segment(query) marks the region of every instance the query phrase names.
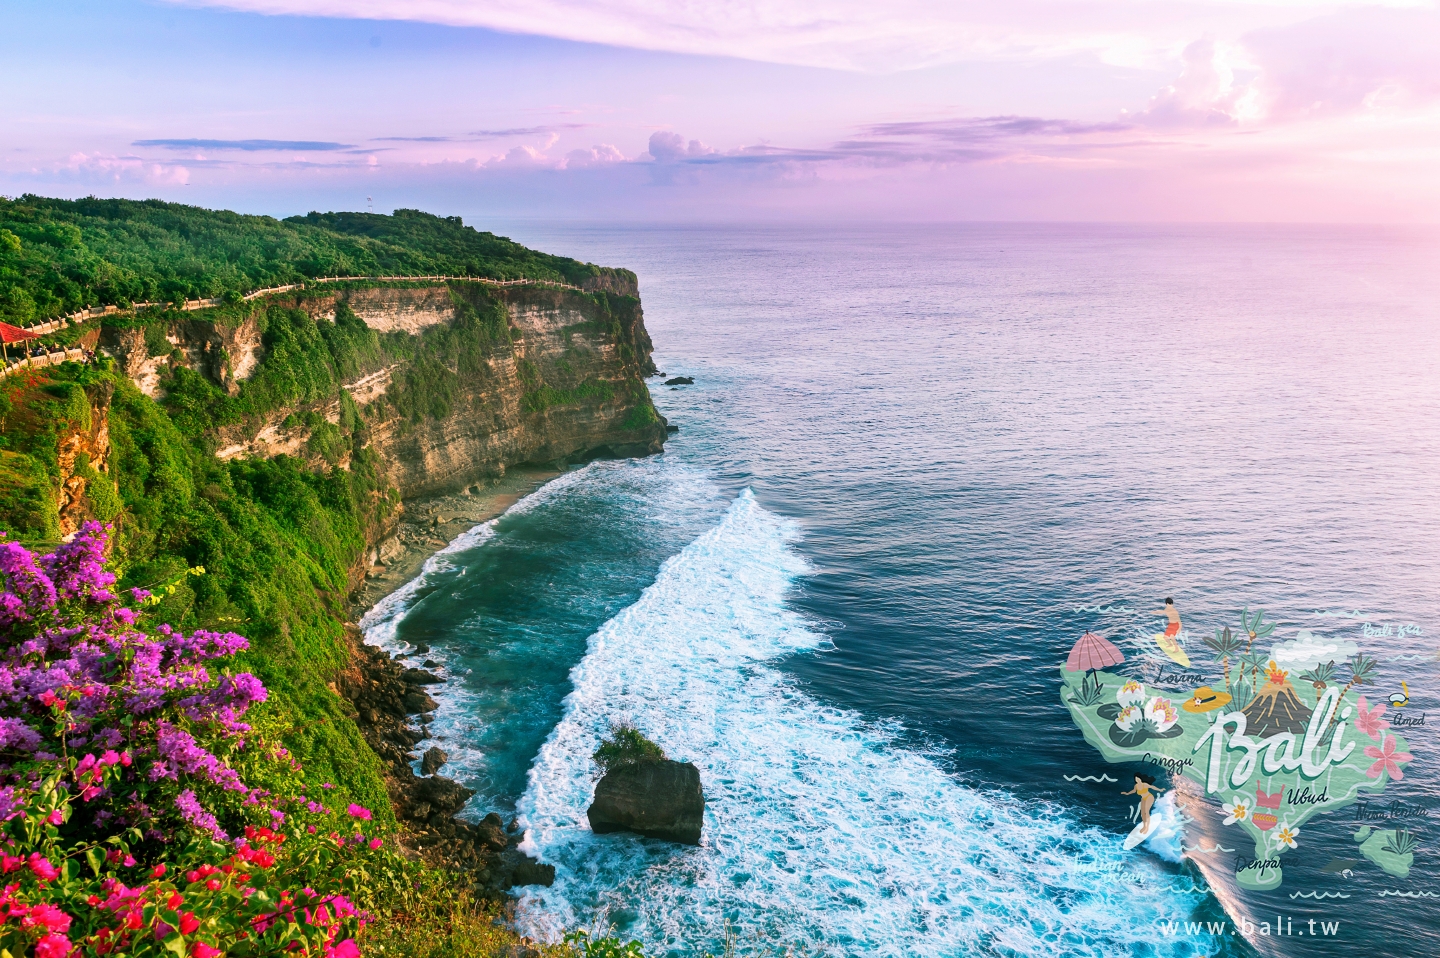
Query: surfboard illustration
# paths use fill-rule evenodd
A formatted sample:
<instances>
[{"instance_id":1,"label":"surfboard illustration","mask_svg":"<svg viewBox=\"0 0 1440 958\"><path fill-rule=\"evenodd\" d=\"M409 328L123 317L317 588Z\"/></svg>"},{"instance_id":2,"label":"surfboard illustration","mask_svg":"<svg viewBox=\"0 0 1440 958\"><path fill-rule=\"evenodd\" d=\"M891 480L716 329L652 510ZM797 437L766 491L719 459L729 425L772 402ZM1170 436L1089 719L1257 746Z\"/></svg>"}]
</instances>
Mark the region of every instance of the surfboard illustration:
<instances>
[{"instance_id":1,"label":"surfboard illustration","mask_svg":"<svg viewBox=\"0 0 1440 958\"><path fill-rule=\"evenodd\" d=\"M1126 850L1133 849L1148 837L1150 833L1146 831L1144 822L1143 821L1134 827L1124 840L1123 847ZM1156 827L1156 823L1152 820L1151 826L1152 830Z\"/></svg>"},{"instance_id":2,"label":"surfboard illustration","mask_svg":"<svg viewBox=\"0 0 1440 958\"><path fill-rule=\"evenodd\" d=\"M1185 651L1180 647L1176 638L1167 636L1162 633L1157 633L1152 636L1163 653L1172 660L1183 667L1190 667L1191 663L1189 658Z\"/></svg>"}]
</instances>

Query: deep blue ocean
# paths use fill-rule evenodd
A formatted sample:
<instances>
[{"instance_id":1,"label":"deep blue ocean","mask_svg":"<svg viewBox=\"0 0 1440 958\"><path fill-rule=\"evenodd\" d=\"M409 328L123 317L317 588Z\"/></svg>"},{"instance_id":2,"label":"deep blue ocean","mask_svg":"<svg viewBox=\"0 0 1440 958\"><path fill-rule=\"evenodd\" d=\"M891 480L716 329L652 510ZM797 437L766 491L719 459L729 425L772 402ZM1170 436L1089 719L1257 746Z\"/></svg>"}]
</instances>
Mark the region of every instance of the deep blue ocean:
<instances>
[{"instance_id":1,"label":"deep blue ocean","mask_svg":"<svg viewBox=\"0 0 1440 958\"><path fill-rule=\"evenodd\" d=\"M519 814L528 848L558 868L554 887L526 889L518 923L541 937L576 925L612 927L658 954L719 953L731 933L744 953L916 956L1007 955L1133 956L1348 955L1361 947L1400 957L1440 955L1440 828L1418 818L1416 862L1403 882L1362 860L1346 875L1321 872L1335 858L1357 858L1348 809L1310 822L1276 892L1237 890L1232 855L1193 853L1174 863L1145 848L1121 850L1133 810L1121 784L1079 778L1127 776L1087 747L1059 699L1060 665L1087 628L1135 651L1169 595L1199 635L1261 607L1287 637L1300 628L1361 641L1379 660L1377 700L1408 682L1411 714L1437 713L1407 734L1416 758L1383 795L1440 813L1434 727L1440 719L1440 236L1363 228L1026 226L592 229L529 225L504 230L532 247L637 271L658 367L695 385L651 388L658 408L678 429L661 456L573 469L431 560L425 574L366 616L370 639L397 651L424 640L448 677L432 732L453 758L448 771L479 791L470 810ZM699 849L587 831L597 740L618 719L634 721L670 754L700 766L709 804ZM1181 786L1188 848L1237 847L1220 823L1217 803ZM1339 923L1332 936L1232 935L1233 923L1279 918L1301 931L1312 918ZM1165 931L1167 921L1228 922L1226 933ZM1366 625L1406 633L1359 639Z\"/></svg>"}]
</instances>

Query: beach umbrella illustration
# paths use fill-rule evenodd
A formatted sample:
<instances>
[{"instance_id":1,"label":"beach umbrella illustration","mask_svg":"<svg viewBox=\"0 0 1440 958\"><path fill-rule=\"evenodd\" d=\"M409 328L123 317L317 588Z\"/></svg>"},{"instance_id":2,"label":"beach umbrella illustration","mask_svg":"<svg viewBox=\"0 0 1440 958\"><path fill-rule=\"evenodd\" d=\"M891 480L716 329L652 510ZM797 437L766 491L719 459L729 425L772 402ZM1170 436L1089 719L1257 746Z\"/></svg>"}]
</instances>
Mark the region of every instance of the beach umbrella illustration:
<instances>
[{"instance_id":1,"label":"beach umbrella illustration","mask_svg":"<svg viewBox=\"0 0 1440 958\"><path fill-rule=\"evenodd\" d=\"M1117 647L1101 636L1087 631L1072 648L1067 659L1066 669L1071 672L1086 672L1076 696L1070 698L1073 703L1089 708L1100 700L1103 689L1096 671L1100 669L1116 665L1123 661L1123 655Z\"/></svg>"},{"instance_id":2,"label":"beach umbrella illustration","mask_svg":"<svg viewBox=\"0 0 1440 958\"><path fill-rule=\"evenodd\" d=\"M1083 671L1089 673L1120 664L1124 659L1123 653L1112 643L1103 637L1087 631L1081 637L1072 648L1067 659L1066 668L1070 672Z\"/></svg>"}]
</instances>

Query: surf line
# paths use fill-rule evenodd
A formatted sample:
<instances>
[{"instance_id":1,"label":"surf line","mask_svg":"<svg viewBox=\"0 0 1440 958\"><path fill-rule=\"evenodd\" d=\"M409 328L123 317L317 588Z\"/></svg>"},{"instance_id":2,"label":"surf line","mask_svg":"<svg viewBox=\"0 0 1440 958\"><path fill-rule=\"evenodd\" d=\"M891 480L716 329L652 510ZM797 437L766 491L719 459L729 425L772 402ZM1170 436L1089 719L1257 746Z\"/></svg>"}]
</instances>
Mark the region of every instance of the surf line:
<instances>
[{"instance_id":1,"label":"surf line","mask_svg":"<svg viewBox=\"0 0 1440 958\"><path fill-rule=\"evenodd\" d=\"M1073 781L1103 783L1117 783L1116 779L1110 777L1106 774L1102 773L1101 777L1089 776L1081 776L1063 775L1064 781L1075 782Z\"/></svg>"},{"instance_id":2,"label":"surf line","mask_svg":"<svg viewBox=\"0 0 1440 958\"><path fill-rule=\"evenodd\" d=\"M1377 894L1381 897L1392 896L1412 898L1422 897L1437 898L1436 893L1428 891L1413 891L1409 892L1398 890L1382 890Z\"/></svg>"},{"instance_id":3,"label":"surf line","mask_svg":"<svg viewBox=\"0 0 1440 958\"><path fill-rule=\"evenodd\" d=\"M1225 847L1216 842L1211 849L1206 849L1202 846L1189 847L1182 844L1181 847L1183 852L1193 852L1203 854L1213 854L1221 852L1229 853L1233 853L1235 849Z\"/></svg>"},{"instance_id":4,"label":"surf line","mask_svg":"<svg viewBox=\"0 0 1440 958\"><path fill-rule=\"evenodd\" d=\"M1306 892L1297 892L1290 894L1290 899L1303 898L1311 898L1316 900L1320 900L1329 898L1346 899L1352 897L1348 894L1337 892L1318 892L1314 891Z\"/></svg>"}]
</instances>

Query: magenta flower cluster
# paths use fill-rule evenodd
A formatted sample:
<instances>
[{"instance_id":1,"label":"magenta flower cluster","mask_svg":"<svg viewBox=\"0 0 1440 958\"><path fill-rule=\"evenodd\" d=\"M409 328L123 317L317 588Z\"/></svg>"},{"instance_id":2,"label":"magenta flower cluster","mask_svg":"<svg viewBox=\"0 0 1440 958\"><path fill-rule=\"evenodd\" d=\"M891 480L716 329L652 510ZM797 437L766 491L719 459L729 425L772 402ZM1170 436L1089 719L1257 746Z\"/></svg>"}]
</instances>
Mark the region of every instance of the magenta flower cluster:
<instances>
[{"instance_id":1,"label":"magenta flower cluster","mask_svg":"<svg viewBox=\"0 0 1440 958\"><path fill-rule=\"evenodd\" d=\"M207 665L248 648L247 640L234 633L199 630L186 634L165 624L145 632L140 613L121 602L114 590L115 577L104 565L107 531L93 521L50 555L37 555L0 535L0 757L0 818L12 813L18 789L30 787L53 767L71 765L68 783L93 818L151 830L176 817L219 839L226 833L198 795L248 791L238 773L201 741L238 749L250 727L242 721L248 708L266 699L265 685L249 673L215 675ZM132 596L143 602L146 593L137 590Z\"/></svg>"},{"instance_id":2,"label":"magenta flower cluster","mask_svg":"<svg viewBox=\"0 0 1440 958\"><path fill-rule=\"evenodd\" d=\"M332 831L327 838L312 822L283 833L289 807L294 814L331 815L303 793L284 799L248 786L226 757L294 763L283 749L258 741L247 746L246 712L268 695L255 675L223 671L220 661L247 649L247 640L234 633L146 626L146 591L131 590L132 606L115 594L115 576L105 568L107 529L88 522L73 540L47 555L37 555L0 535L0 953L41 958L180 956L184 958L294 954L299 958L359 958L353 934L365 920L339 889L349 881L345 860L326 870L314 864L341 850L348 856L379 852L382 842L359 833L351 844ZM313 846L292 858L284 848L289 836ZM371 810L352 804L348 815L368 822ZM270 823L259 827L247 819L255 815Z\"/></svg>"}]
</instances>

